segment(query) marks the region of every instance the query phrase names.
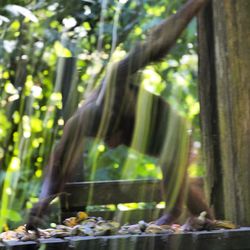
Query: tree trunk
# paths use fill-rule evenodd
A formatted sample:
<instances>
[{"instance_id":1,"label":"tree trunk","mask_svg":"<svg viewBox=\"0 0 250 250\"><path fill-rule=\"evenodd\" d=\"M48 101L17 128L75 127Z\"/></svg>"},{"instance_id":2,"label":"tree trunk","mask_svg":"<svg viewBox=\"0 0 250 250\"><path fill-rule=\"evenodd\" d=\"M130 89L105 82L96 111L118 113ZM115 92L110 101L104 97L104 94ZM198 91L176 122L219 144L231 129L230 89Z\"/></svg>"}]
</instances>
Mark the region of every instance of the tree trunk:
<instances>
[{"instance_id":1,"label":"tree trunk","mask_svg":"<svg viewBox=\"0 0 250 250\"><path fill-rule=\"evenodd\" d=\"M250 72L249 68L250 62L250 1L242 0L213 0L208 6L199 16L199 53L200 57L199 68L199 79L201 110L202 140L203 140L204 157L208 170L208 183L210 202L215 211L216 217L224 218L232 220L242 225L250 225L250 189L248 185L250 181L250 90Z\"/></svg>"}]
</instances>

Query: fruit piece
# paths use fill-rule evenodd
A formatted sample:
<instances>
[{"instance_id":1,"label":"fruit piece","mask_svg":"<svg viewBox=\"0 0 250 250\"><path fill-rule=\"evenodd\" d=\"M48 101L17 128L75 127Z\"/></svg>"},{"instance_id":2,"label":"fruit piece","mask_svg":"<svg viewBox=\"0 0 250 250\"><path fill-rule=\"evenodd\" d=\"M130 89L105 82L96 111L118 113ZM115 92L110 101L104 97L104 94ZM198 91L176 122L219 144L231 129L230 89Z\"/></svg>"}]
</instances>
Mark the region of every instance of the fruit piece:
<instances>
[{"instance_id":1,"label":"fruit piece","mask_svg":"<svg viewBox=\"0 0 250 250\"><path fill-rule=\"evenodd\" d=\"M155 224L151 224L146 228L145 232L148 233L154 234L167 233L173 233L173 229L171 229L171 227L167 225L163 225L161 226Z\"/></svg>"},{"instance_id":2,"label":"fruit piece","mask_svg":"<svg viewBox=\"0 0 250 250\"><path fill-rule=\"evenodd\" d=\"M85 212L80 211L79 213L78 211L76 218L77 218L77 222L80 222L87 219L89 217L87 213Z\"/></svg>"},{"instance_id":3,"label":"fruit piece","mask_svg":"<svg viewBox=\"0 0 250 250\"><path fill-rule=\"evenodd\" d=\"M215 228L216 229L221 229L219 228L228 229L235 229L239 227L240 226L238 226L230 221L220 220L215 220L214 222L213 220L213 225Z\"/></svg>"},{"instance_id":4,"label":"fruit piece","mask_svg":"<svg viewBox=\"0 0 250 250\"><path fill-rule=\"evenodd\" d=\"M14 231L7 231L0 234L0 241L16 240L20 240L18 238L18 234Z\"/></svg>"},{"instance_id":5,"label":"fruit piece","mask_svg":"<svg viewBox=\"0 0 250 250\"><path fill-rule=\"evenodd\" d=\"M72 217L68 218L63 221L63 224L67 226L72 227L76 226L78 223L77 218L75 217Z\"/></svg>"},{"instance_id":6,"label":"fruit piece","mask_svg":"<svg viewBox=\"0 0 250 250\"><path fill-rule=\"evenodd\" d=\"M21 241L33 241L37 240L37 236L35 232L31 232L33 233L29 233L20 238Z\"/></svg>"}]
</instances>

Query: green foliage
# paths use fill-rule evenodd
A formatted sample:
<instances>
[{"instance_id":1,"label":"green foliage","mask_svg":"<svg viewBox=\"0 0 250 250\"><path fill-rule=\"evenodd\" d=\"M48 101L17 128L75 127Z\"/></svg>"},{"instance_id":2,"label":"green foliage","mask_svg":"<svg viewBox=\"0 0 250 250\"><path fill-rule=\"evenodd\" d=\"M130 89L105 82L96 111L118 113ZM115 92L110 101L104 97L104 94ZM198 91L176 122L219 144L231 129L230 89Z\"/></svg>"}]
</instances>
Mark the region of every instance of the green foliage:
<instances>
[{"instance_id":1,"label":"green foliage","mask_svg":"<svg viewBox=\"0 0 250 250\"><path fill-rule=\"evenodd\" d=\"M173 12L180 6L181 1L159 0L140 0L136 1L128 0L108 0L104 1L92 0L73 0L69 1L61 0L15 0L2 0L0 6L0 148L0 225L7 223L14 225L24 218L26 208L30 208L37 199L43 170L53 146L61 135L64 121L76 108L85 95L99 84L106 66L110 61L118 58L126 53L136 41L144 39L148 29ZM142 81L146 89L155 93L163 95L176 109L187 117L195 121L195 130L197 130L199 108L195 86L197 58L195 52L195 22L193 22L184 33L167 59L156 65L148 67L143 74ZM88 179L144 178L149 177L160 178L160 172L153 159L139 154L122 146L112 150L104 149L98 144L92 158L87 160ZM127 162L126 174L121 168L123 162ZM194 137L199 139L197 132ZM96 169L95 175L91 169ZM76 63L71 59L76 58Z\"/></svg>"},{"instance_id":2,"label":"green foliage","mask_svg":"<svg viewBox=\"0 0 250 250\"><path fill-rule=\"evenodd\" d=\"M116 148L112 149L107 148L104 144L100 143L91 143L89 147L90 151L88 155L85 160L86 164L85 166L86 170L86 179L91 180L105 180L128 179L141 179L154 178L159 179L162 177L160 168L156 164L156 160L155 158L143 155L134 150L122 145ZM93 166L97 167L93 170Z\"/></svg>"}]
</instances>

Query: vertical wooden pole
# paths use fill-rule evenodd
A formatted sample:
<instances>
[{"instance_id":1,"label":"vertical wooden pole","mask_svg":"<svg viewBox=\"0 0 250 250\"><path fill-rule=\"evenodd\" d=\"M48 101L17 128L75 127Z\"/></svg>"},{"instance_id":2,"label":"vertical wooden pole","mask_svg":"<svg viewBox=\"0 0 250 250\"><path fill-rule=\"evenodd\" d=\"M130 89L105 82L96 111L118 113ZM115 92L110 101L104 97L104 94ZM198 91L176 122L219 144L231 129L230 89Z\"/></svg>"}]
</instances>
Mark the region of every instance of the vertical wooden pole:
<instances>
[{"instance_id":1,"label":"vertical wooden pole","mask_svg":"<svg viewBox=\"0 0 250 250\"><path fill-rule=\"evenodd\" d=\"M223 216L243 225L250 225L250 188L247 186L250 181L250 79L250 21L249 17L250 9L250 1L240 0L228 0L218 1L214 0L199 16L199 39L200 45L199 49L200 61L199 78L201 109L202 136L204 148L204 157L208 170L208 180L211 202L214 207L217 217Z\"/></svg>"}]
</instances>

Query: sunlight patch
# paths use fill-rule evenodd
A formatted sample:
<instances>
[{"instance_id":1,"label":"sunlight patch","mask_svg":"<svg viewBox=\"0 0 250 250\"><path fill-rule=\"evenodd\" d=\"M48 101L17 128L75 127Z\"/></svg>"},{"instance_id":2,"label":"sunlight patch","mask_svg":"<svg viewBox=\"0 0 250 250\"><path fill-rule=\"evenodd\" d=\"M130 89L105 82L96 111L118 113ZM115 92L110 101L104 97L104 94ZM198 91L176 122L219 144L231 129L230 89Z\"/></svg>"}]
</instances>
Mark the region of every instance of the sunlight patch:
<instances>
[{"instance_id":1,"label":"sunlight patch","mask_svg":"<svg viewBox=\"0 0 250 250\"><path fill-rule=\"evenodd\" d=\"M19 158L17 157L12 157L10 164L10 170L13 171L18 171L20 168L20 163L21 163Z\"/></svg>"}]
</instances>

